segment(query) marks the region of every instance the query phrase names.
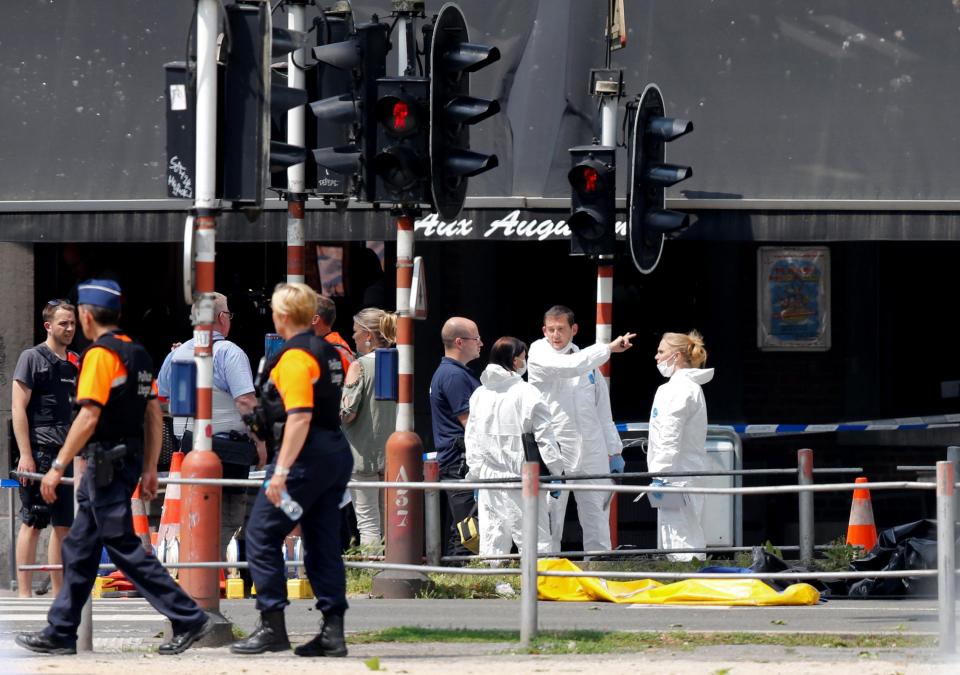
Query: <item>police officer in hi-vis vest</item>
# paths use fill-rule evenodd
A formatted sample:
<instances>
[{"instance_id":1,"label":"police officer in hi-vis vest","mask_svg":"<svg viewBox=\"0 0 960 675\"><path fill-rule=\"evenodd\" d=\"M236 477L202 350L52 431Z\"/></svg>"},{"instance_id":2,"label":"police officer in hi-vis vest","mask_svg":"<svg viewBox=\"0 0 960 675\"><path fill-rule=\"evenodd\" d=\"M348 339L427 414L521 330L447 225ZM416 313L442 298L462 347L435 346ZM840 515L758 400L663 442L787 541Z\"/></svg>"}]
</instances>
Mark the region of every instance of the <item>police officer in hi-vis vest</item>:
<instances>
[{"instance_id":1,"label":"police officer in hi-vis vest","mask_svg":"<svg viewBox=\"0 0 960 675\"><path fill-rule=\"evenodd\" d=\"M77 405L80 409L55 460L41 482L41 494L46 502L53 503L66 467L81 450L89 462L77 491L78 510L72 526L62 545L64 572L63 587L48 612L48 626L41 632L20 634L15 638L18 645L36 652L74 655L81 610L93 587L103 546L107 549L111 559L155 609L172 621L173 639L159 646L159 654L179 654L210 631L213 624L200 607L178 586L154 556L146 552L132 527L131 497L139 481L145 499L153 499L158 486L156 466L162 439L162 418L156 392L152 360L143 348L118 330L121 290L115 281L91 279L78 287L78 320L84 335L93 342L82 355L77 386Z\"/></svg>"},{"instance_id":2,"label":"police officer in hi-vis vest","mask_svg":"<svg viewBox=\"0 0 960 675\"><path fill-rule=\"evenodd\" d=\"M267 429L282 427L281 445L274 463L267 466L265 488L260 490L249 519L246 534L246 555L257 592L256 606L261 613L260 623L250 637L231 646L233 653L250 654L290 649L283 610L288 605L285 568L281 550L284 539L299 521L305 550L305 568L323 618L321 630L315 638L293 650L299 656L346 656L343 617L347 608L345 571L340 548L340 503L353 468L352 454L340 428L339 412L343 370L341 359L335 348L310 330L317 307L316 293L304 283L279 283L271 299L274 326L285 342L281 350L260 372L270 374L268 383L257 382L260 398L257 414ZM278 508L286 496L296 502L303 511L297 520L297 511Z\"/></svg>"}]
</instances>

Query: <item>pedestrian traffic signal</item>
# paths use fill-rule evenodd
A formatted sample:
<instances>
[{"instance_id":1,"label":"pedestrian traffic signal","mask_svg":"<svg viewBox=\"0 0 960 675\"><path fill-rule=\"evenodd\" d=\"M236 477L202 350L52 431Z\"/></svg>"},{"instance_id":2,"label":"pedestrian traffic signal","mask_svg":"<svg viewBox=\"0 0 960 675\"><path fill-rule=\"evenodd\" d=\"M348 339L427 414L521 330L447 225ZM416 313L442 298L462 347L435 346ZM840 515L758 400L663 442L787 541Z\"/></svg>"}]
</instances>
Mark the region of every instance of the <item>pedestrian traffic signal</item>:
<instances>
[{"instance_id":1,"label":"pedestrian traffic signal","mask_svg":"<svg viewBox=\"0 0 960 675\"><path fill-rule=\"evenodd\" d=\"M429 81L425 78L403 77L399 78L381 78L378 82L378 93L374 111L377 122L377 152L373 160L372 167L378 181L377 194L381 199L404 205L416 205L422 203L430 203L429 176Z\"/></svg>"},{"instance_id":2,"label":"pedestrian traffic signal","mask_svg":"<svg viewBox=\"0 0 960 675\"><path fill-rule=\"evenodd\" d=\"M495 47L470 43L465 18L457 5L448 4L443 6L433 25L429 63L430 93L430 123L429 162L433 203L440 217L446 220L454 220L462 208L466 195L468 178L496 167L499 163L496 156L470 151L469 127L500 112L499 101L470 97L469 73L475 72L498 60L501 52Z\"/></svg>"},{"instance_id":3,"label":"pedestrian traffic signal","mask_svg":"<svg viewBox=\"0 0 960 675\"><path fill-rule=\"evenodd\" d=\"M690 177L693 173L690 167L665 163L665 144L691 132L693 128L692 122L686 120L666 118L661 91L657 85L649 84L638 101L632 134L631 173L628 213L628 225L631 253L635 264L640 272L647 274L653 271L660 259L666 235L677 233L690 225L690 215L665 209L664 189Z\"/></svg>"},{"instance_id":4,"label":"pedestrian traffic signal","mask_svg":"<svg viewBox=\"0 0 960 675\"><path fill-rule=\"evenodd\" d=\"M613 254L615 245L615 149L607 146L592 145L570 148L572 167L568 174L568 179L571 186L571 214L567 224L571 231L571 255L583 255L596 256Z\"/></svg>"},{"instance_id":5,"label":"pedestrian traffic signal","mask_svg":"<svg viewBox=\"0 0 960 675\"><path fill-rule=\"evenodd\" d=\"M270 64L272 58L283 56L303 45L305 37L304 33L272 27L269 2L247 0L226 6L227 25L224 94L218 107L222 112L222 133L217 143L224 149L221 154L223 175L222 199L239 205L258 206L262 203L267 171L278 172L305 160L305 149L270 139L270 116L275 112L282 112L306 103L306 92L272 84Z\"/></svg>"},{"instance_id":6,"label":"pedestrian traffic signal","mask_svg":"<svg viewBox=\"0 0 960 675\"><path fill-rule=\"evenodd\" d=\"M377 80L386 74L386 57L390 49L388 25L379 22L374 16L374 21L356 26L355 30L344 40L314 47L314 55L318 62L349 73L350 88L338 91L334 90L331 96L309 103L317 119L318 129L326 129L330 133L319 135L317 140L336 143L337 129L348 127L345 143L313 148L313 155L318 166L335 173L354 177L353 193L369 202L376 201L376 180L371 168L377 147L376 121L373 108L377 95Z\"/></svg>"}]
</instances>

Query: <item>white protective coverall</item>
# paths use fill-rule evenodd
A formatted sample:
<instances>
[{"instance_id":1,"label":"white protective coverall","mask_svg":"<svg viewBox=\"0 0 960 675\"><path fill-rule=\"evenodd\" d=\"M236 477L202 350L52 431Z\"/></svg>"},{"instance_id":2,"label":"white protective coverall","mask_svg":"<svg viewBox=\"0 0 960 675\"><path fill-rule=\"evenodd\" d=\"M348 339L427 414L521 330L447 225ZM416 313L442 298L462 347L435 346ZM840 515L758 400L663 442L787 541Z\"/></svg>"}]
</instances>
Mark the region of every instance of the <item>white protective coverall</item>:
<instances>
[{"instance_id":1,"label":"white protective coverall","mask_svg":"<svg viewBox=\"0 0 960 675\"><path fill-rule=\"evenodd\" d=\"M552 428L554 420L549 408L535 387L526 382L516 373L496 364L489 364L481 376L481 386L470 396L469 415L464 437L469 476L482 479L520 477L525 456L522 438L522 433L533 433L544 461L553 474L559 474L564 469ZM522 494L520 490L479 490L478 506L481 555L509 554L512 540L520 548L522 537ZM550 550L549 518L546 506L547 493L543 490L539 514L537 551L546 553Z\"/></svg>"},{"instance_id":2,"label":"white protective coverall","mask_svg":"<svg viewBox=\"0 0 960 675\"><path fill-rule=\"evenodd\" d=\"M687 472L708 470L705 446L707 431L707 408L701 386L712 380L715 369L678 368L667 382L659 387L655 395L649 421L649 441L647 453L648 470L652 472ZM683 494L680 508L659 508L658 513L659 545L663 548L681 549L686 548L704 548L706 544L703 522L704 494ZM678 486L699 484L698 478L668 478L664 481ZM688 561L694 558L705 559L705 554L668 554L669 559L676 561Z\"/></svg>"},{"instance_id":3,"label":"white protective coverall","mask_svg":"<svg viewBox=\"0 0 960 675\"><path fill-rule=\"evenodd\" d=\"M622 453L623 445L612 418L608 385L597 369L610 358L611 353L607 344L595 344L581 350L571 342L561 351L555 350L545 337L530 345L528 360L528 381L538 388L550 405L555 418L554 433L559 444L566 474L609 474L609 456ZM585 550L609 550L611 546L609 523L609 507L610 493L584 491L575 494ZM557 499L550 498L552 552L560 551L567 503L570 493L564 490ZM611 484L609 479L591 479L576 483Z\"/></svg>"}]
</instances>

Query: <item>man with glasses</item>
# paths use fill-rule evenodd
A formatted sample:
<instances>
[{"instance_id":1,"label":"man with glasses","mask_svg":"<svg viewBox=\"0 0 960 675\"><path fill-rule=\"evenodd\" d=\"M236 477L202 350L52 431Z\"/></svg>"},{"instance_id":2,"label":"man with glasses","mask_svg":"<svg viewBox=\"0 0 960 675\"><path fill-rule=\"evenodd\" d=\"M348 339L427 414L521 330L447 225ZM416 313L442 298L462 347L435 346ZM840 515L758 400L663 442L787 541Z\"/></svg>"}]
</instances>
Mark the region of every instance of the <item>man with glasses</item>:
<instances>
[{"instance_id":1,"label":"man with glasses","mask_svg":"<svg viewBox=\"0 0 960 675\"><path fill-rule=\"evenodd\" d=\"M481 385L479 380L466 365L478 358L483 344L476 323L463 317L452 317L446 321L441 331L441 338L444 348L444 355L431 381L430 391L433 437L440 469L440 480L459 480L465 478L467 471L464 440L465 428L469 413L469 401L473 391ZM459 491L445 491L451 521L448 531L447 555L471 555L470 551L463 546L456 524L469 516L475 507L472 490Z\"/></svg>"},{"instance_id":2,"label":"man with glasses","mask_svg":"<svg viewBox=\"0 0 960 675\"><path fill-rule=\"evenodd\" d=\"M65 439L71 421L72 403L79 363L77 354L67 349L73 340L76 328L75 307L64 300L50 300L42 311L43 326L47 334L45 341L20 353L14 373L12 388L12 423L19 453L18 472L46 473ZM73 487L66 485L57 486L57 502L49 506L41 499L39 482L23 479L20 494L22 523L17 537L16 558L18 566L35 564L39 533L49 525L53 526L48 545L48 564L61 564L61 543L73 522ZM32 597L32 571L17 571L19 597ZM50 571L54 594L58 593L62 584L62 571ZM67 466L65 475L72 476L72 466Z\"/></svg>"},{"instance_id":3,"label":"man with glasses","mask_svg":"<svg viewBox=\"0 0 960 675\"><path fill-rule=\"evenodd\" d=\"M250 437L241 416L252 411L257 404L249 359L240 347L227 339L234 315L229 309L226 295L214 293L212 425L213 435L212 446L223 464L223 478L247 478L252 464L260 468L267 462L266 450L262 441ZM223 556L233 533L244 524L246 518L247 496L244 488L223 488L220 551ZM194 339L190 338L168 354L161 367L158 377L158 389L161 399L168 399L171 391L172 361L192 361L194 357ZM192 418L176 417L174 421L174 434L181 440L181 449L186 453L192 449L193 422ZM192 310L194 317L199 307L195 304Z\"/></svg>"}]
</instances>

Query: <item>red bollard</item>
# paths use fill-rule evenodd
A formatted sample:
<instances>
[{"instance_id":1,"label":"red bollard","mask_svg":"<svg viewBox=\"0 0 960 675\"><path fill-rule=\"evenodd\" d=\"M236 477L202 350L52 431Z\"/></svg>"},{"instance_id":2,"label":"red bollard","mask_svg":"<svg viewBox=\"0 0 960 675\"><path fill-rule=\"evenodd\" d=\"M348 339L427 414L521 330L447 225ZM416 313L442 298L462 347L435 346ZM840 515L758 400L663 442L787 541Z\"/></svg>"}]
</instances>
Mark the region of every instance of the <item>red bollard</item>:
<instances>
[{"instance_id":1,"label":"red bollard","mask_svg":"<svg viewBox=\"0 0 960 675\"><path fill-rule=\"evenodd\" d=\"M212 562L221 560L219 550L221 519L221 486L193 485L183 485L181 493L180 548L179 562ZM204 610L219 611L220 590L219 585L219 570L212 568L181 568L179 576L181 586ZM217 455L211 450L193 450L185 455L181 471L182 478L222 479L222 465Z\"/></svg>"},{"instance_id":2,"label":"red bollard","mask_svg":"<svg viewBox=\"0 0 960 675\"><path fill-rule=\"evenodd\" d=\"M408 488L387 488L384 502L386 510L386 563L420 565L423 559L424 531L423 490ZM389 438L386 445L385 480L393 482L423 482L423 445L418 435L408 431L396 431ZM413 598L431 582L422 572L402 570L384 570L374 577L372 587L373 595L388 598Z\"/></svg>"}]
</instances>

